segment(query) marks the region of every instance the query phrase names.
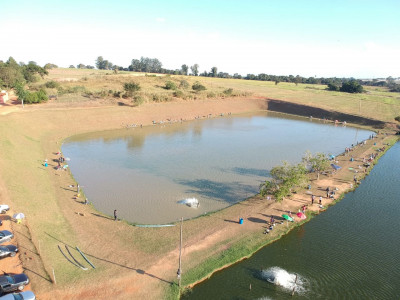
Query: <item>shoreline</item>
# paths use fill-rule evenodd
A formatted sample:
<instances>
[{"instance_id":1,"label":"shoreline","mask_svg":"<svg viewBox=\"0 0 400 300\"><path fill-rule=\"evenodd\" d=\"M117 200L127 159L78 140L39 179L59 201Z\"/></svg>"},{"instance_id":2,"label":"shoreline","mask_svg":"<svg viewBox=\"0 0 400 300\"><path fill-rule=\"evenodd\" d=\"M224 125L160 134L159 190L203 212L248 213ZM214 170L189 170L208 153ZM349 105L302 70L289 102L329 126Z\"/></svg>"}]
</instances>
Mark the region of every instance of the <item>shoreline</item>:
<instances>
[{"instance_id":1,"label":"shoreline","mask_svg":"<svg viewBox=\"0 0 400 300\"><path fill-rule=\"evenodd\" d=\"M379 153L368 168L367 167L368 171L365 173L360 173L363 175L359 178L359 182L357 185L347 189L338 194L337 198L331 201L326 205L325 205L323 210L314 210L306 212L307 219L288 223L291 224L284 232L280 232L279 235L269 240L249 254L227 264L217 268L212 272L200 279L183 287L183 294L197 285L207 280L214 274L244 260L249 258L257 252L263 248L279 240L280 238L289 233L294 229L305 224L310 221L321 213L325 212L329 207L333 206L341 201L345 197L347 193L355 191L365 178L379 161L379 160L395 143L399 142L399 138L394 138L390 136L387 136L382 138L381 142L386 141L391 141L390 145L386 145L385 150ZM345 156L345 153L341 153L336 157ZM309 175L310 177L314 174L310 173ZM257 198L257 195L253 196ZM271 203L272 206L275 203ZM254 197L250 197L250 199ZM282 200L284 201L288 199ZM362 152L365 153L366 151Z\"/></svg>"},{"instance_id":2,"label":"shoreline","mask_svg":"<svg viewBox=\"0 0 400 300\"><path fill-rule=\"evenodd\" d=\"M29 249L40 249L33 259L28 258L33 255L21 253L21 260L27 273L32 279L32 287L41 299L50 299L55 296L59 299L68 299L85 295L124 298L131 296L159 299L167 295L172 298L178 294L174 283L176 279L176 265L178 253L179 228L136 228L122 222L111 222L107 216L101 216L91 207L83 206L79 200L73 199L75 192L67 189L68 185L76 183L69 171L55 177L53 169L38 167L44 157L59 150L62 142L68 136L93 131L121 128L121 124L130 124L134 123L151 125L151 120L184 117L188 120L212 112L214 116L222 112L242 113L266 110L266 99L225 99L155 104L132 108L110 107L71 109L27 109L21 113L17 112L1 116L14 132L10 132L3 127L4 138L10 143L2 144L0 149L11 154L6 158L0 159L0 169L8 171L7 176L3 172L0 190L8 193L2 201L9 201L16 209L27 211L26 226L33 230L30 241L17 232L18 243ZM240 251L248 256L267 244L262 233L264 224L250 219L265 220L268 213L277 213L270 210L273 203L280 210L288 210L290 205L296 207L309 201L296 195L298 199L276 204L256 196L211 214L184 221L185 250L183 260L183 287L189 284L190 276L205 278L216 270L208 265L212 272L201 269L204 262L216 261L228 266L235 262L227 261ZM77 245L99 267L94 271L83 274L66 263L56 250L59 243ZM109 249L101 244L101 236L110 230L113 234L113 248ZM21 173L31 180L16 186ZM53 283L50 275L53 268L57 275L57 286ZM245 223L239 226L236 222L240 216L245 218ZM278 239L284 231L282 227L274 232ZM104 280L110 275L114 280ZM198 271L207 275L200 277ZM14 144L25 146L15 148ZM76 215L83 211L84 216ZM35 270L36 274L28 271ZM371 144L367 148L372 150Z\"/></svg>"}]
</instances>

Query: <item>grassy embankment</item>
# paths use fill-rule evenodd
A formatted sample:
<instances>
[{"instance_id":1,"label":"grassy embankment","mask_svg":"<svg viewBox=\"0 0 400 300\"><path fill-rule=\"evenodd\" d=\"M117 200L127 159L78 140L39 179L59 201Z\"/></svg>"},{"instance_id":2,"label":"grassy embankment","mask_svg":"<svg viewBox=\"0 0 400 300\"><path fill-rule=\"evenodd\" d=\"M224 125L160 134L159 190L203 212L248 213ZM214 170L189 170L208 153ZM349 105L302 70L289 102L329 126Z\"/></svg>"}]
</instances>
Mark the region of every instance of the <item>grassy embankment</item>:
<instances>
[{"instance_id":1,"label":"grassy embankment","mask_svg":"<svg viewBox=\"0 0 400 300\"><path fill-rule=\"evenodd\" d=\"M182 99L190 100L201 99L212 99L228 96L223 92L232 89L232 96L246 96L255 95L275 99L285 100L294 103L313 106L328 110L331 110L393 123L394 117L400 115L400 93L392 93L383 87L365 87L367 93L359 94L354 94L326 91L326 85L321 85L282 83L277 85L273 82L186 76L164 75L157 76L153 75L146 76L142 73L122 72L115 74L111 71L97 70L62 69L49 70L51 75L32 86L37 87L50 80L58 80L64 92L71 91L59 97L58 102L82 102L89 101L94 102L102 98L112 99L115 103L120 98L112 96L117 93L123 94L123 82L138 82L142 88L137 94L146 102L167 102L175 99L173 90L165 90L165 83L172 80L183 93ZM206 86L207 90L199 92L193 92L190 87L197 81ZM179 87L182 80L189 82L189 88ZM57 89L47 89L49 94L57 94ZM67 79L72 81L61 81Z\"/></svg>"},{"instance_id":2,"label":"grassy embankment","mask_svg":"<svg viewBox=\"0 0 400 300\"><path fill-rule=\"evenodd\" d=\"M148 270L158 258L175 249L179 233L177 228L165 229L148 229L134 228L124 223L112 224L102 217L81 218L75 212L82 209L77 201L71 200L75 193L66 187L74 181L65 173L58 177L54 171L41 165L44 158L53 159L52 154L60 149L60 142L68 136L84 132L120 128L122 124L132 123L132 119L141 120L144 125L149 124L155 109L146 104L137 108L116 105L121 99L108 96L104 99L96 97L109 90L122 91L123 82L139 82L146 101L153 102L157 99L171 100L173 92L162 88L169 79L178 83L183 79L191 83L199 80L208 90L200 93L184 92L199 100L211 95L210 102L202 104L188 100L193 116L206 114L214 99L218 103L218 95L222 96L224 91L230 88L239 95L250 95L280 99L347 113L359 114L359 104L361 100L361 115L391 122L394 116L399 115L398 94L371 88L369 94L353 95L325 91L322 86L285 84L281 83L277 86L270 82L264 82L173 76L169 78L136 76L128 74L106 75L98 70L53 70L50 76L37 85L52 79L75 78L79 81L59 82L64 89L70 87L77 92L60 96L58 100L44 106L27 107L25 111L1 117L0 128L1 137L0 150L4 154L0 159L0 171L8 196L16 211L26 211L28 225L31 230L32 241L22 236L18 237L18 242L37 254L34 260L28 260L22 255L25 267L39 274L33 281L33 289L40 291L55 289L74 290L103 282L105 276L120 276L138 269ZM185 271L184 286L199 280L217 268L222 267L252 253L270 241L277 238L288 229L282 228L273 236L267 238L259 234L259 229L243 232L238 235L219 236L220 240L208 248L193 252L184 259ZM249 206L266 201L257 197L222 211L200 218L186 222L184 235L190 238L188 244L204 239L226 225L225 221L250 212ZM85 273L69 264L61 257L57 246L63 243L80 246L96 264L98 268ZM158 116L164 114L164 119L174 115L178 108L163 106ZM106 247L101 236L108 231L114 238L113 245ZM57 276L57 287L42 278L49 278L53 268ZM97 108L84 108L87 103L100 106ZM97 213L87 207L85 214ZM164 274L168 280L173 280L172 274ZM168 289L168 285L159 283L159 287ZM112 107L101 107L104 102ZM73 86L83 86L80 91ZM231 108L227 104L225 113ZM41 260L37 255L39 247Z\"/></svg>"}]
</instances>

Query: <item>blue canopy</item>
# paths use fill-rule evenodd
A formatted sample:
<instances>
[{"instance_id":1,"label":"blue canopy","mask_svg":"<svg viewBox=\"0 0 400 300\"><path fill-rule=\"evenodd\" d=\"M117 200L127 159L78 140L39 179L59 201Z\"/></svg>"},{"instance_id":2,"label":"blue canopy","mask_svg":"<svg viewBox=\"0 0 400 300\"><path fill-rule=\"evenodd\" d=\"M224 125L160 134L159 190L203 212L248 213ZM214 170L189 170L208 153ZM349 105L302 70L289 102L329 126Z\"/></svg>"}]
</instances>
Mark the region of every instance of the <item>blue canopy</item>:
<instances>
[{"instance_id":1,"label":"blue canopy","mask_svg":"<svg viewBox=\"0 0 400 300\"><path fill-rule=\"evenodd\" d=\"M341 167L335 164L331 164L331 165L333 169L337 170L341 169Z\"/></svg>"}]
</instances>

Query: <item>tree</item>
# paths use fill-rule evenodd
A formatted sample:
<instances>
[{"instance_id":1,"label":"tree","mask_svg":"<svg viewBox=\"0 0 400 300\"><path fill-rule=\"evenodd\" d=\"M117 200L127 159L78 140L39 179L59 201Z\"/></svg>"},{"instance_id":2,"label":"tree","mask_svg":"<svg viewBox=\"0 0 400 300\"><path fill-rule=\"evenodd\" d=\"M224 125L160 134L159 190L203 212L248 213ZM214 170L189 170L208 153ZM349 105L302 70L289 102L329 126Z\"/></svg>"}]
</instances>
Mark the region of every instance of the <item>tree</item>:
<instances>
[{"instance_id":1,"label":"tree","mask_svg":"<svg viewBox=\"0 0 400 300\"><path fill-rule=\"evenodd\" d=\"M217 77L218 72L217 67L212 67L211 70L211 76L213 77Z\"/></svg>"},{"instance_id":2,"label":"tree","mask_svg":"<svg viewBox=\"0 0 400 300\"><path fill-rule=\"evenodd\" d=\"M44 69L48 70L49 69L58 68L58 66L54 64L48 63L44 66Z\"/></svg>"},{"instance_id":3,"label":"tree","mask_svg":"<svg viewBox=\"0 0 400 300\"><path fill-rule=\"evenodd\" d=\"M260 185L260 193L262 196L268 194L268 193L273 194L278 202L282 201L284 197L289 196L293 188L305 186L308 180L306 173L306 169L304 164L291 165L287 162L284 162L282 166L279 166L272 168L271 173L272 179L266 181Z\"/></svg>"},{"instance_id":4,"label":"tree","mask_svg":"<svg viewBox=\"0 0 400 300\"><path fill-rule=\"evenodd\" d=\"M189 68L191 69L193 75L196 76L198 76L199 72L199 65L197 64L195 64Z\"/></svg>"},{"instance_id":5,"label":"tree","mask_svg":"<svg viewBox=\"0 0 400 300\"><path fill-rule=\"evenodd\" d=\"M362 86L355 80L351 80L348 82L343 83L341 88L340 89L341 92L354 93L361 93L364 91Z\"/></svg>"},{"instance_id":6,"label":"tree","mask_svg":"<svg viewBox=\"0 0 400 300\"><path fill-rule=\"evenodd\" d=\"M75 68L75 66L74 65L70 65L69 68Z\"/></svg>"},{"instance_id":7,"label":"tree","mask_svg":"<svg viewBox=\"0 0 400 300\"><path fill-rule=\"evenodd\" d=\"M184 75L188 75L188 69L189 69L187 65L185 64L184 63L181 67L182 73Z\"/></svg>"},{"instance_id":8,"label":"tree","mask_svg":"<svg viewBox=\"0 0 400 300\"><path fill-rule=\"evenodd\" d=\"M97 68L97 69L101 70L99 69L104 69L104 60L102 56L99 56L96 60L95 64Z\"/></svg>"},{"instance_id":9,"label":"tree","mask_svg":"<svg viewBox=\"0 0 400 300\"><path fill-rule=\"evenodd\" d=\"M77 65L77 68L81 69L85 69L87 67L83 64L81 63Z\"/></svg>"},{"instance_id":10,"label":"tree","mask_svg":"<svg viewBox=\"0 0 400 300\"><path fill-rule=\"evenodd\" d=\"M307 151L303 157L302 160L305 164L309 166L311 170L311 172L316 172L317 174L317 178L319 181L319 177L320 173L324 172L330 169L330 165L328 157L323 153L316 153L314 156L311 152Z\"/></svg>"}]
</instances>

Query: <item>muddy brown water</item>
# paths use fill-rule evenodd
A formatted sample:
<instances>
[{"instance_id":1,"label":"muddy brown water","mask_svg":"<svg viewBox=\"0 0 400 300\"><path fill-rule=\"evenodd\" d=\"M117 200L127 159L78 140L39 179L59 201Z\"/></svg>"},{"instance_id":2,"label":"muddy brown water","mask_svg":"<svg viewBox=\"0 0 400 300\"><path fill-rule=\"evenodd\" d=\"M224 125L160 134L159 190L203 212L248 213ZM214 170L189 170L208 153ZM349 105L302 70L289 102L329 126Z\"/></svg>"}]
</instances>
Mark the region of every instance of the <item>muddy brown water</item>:
<instances>
[{"instance_id":1,"label":"muddy brown water","mask_svg":"<svg viewBox=\"0 0 400 300\"><path fill-rule=\"evenodd\" d=\"M337 126L313 119L297 118L269 112L261 112L254 114L246 114L170 124L161 124L145 127L135 127L73 136L63 142L62 149L63 154L71 159L68 163L75 179L80 183L86 196L96 209L111 216L115 208L118 212L118 217L135 223L148 224L162 224L177 221L180 217L191 218L224 208L258 193L259 184L269 177L270 169L285 160L294 163L299 162L306 150L336 155L344 151L346 147L368 138L373 132L350 127ZM200 204L198 209L177 203L188 198L197 198Z\"/></svg>"}]
</instances>

